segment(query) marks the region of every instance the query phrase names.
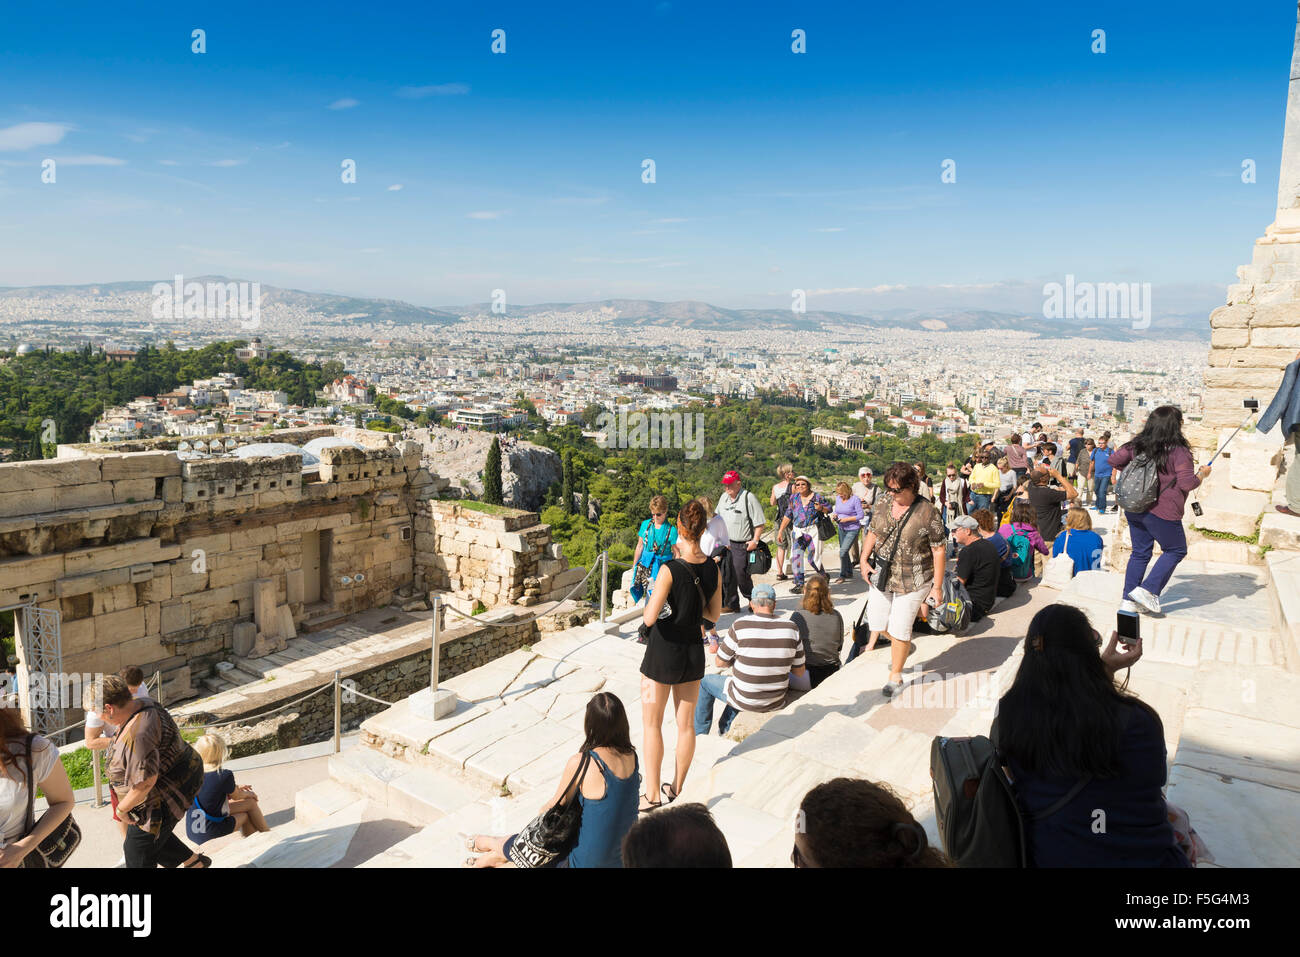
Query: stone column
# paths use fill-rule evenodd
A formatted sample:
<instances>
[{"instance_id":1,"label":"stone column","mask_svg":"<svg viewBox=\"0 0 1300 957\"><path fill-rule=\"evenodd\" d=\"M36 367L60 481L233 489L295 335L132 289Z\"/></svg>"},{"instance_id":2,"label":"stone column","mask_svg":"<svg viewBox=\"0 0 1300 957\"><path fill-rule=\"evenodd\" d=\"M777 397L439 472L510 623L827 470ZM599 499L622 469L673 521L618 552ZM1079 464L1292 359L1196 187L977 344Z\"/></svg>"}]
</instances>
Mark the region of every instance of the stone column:
<instances>
[{"instance_id":1,"label":"stone column","mask_svg":"<svg viewBox=\"0 0 1300 957\"><path fill-rule=\"evenodd\" d=\"M1256 242L1251 263L1237 268L1238 283L1228 287L1227 304L1211 313L1211 346L1205 378L1203 428L1189 430L1189 436L1200 451L1214 448L1223 428L1234 428L1247 416L1241 400L1256 397L1264 408L1277 390L1284 369L1300 349L1300 4L1297 4L1297 24L1290 75L1275 220Z\"/></svg>"}]
</instances>

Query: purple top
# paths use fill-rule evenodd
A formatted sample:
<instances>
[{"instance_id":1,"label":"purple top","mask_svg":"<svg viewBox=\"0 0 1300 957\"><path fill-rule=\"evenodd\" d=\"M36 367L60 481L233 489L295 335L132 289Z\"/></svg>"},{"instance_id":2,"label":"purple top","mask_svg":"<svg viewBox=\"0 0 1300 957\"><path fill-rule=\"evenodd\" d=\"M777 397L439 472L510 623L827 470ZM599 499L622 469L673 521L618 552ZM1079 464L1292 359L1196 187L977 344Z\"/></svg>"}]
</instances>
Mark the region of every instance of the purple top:
<instances>
[{"instance_id":1,"label":"purple top","mask_svg":"<svg viewBox=\"0 0 1300 957\"><path fill-rule=\"evenodd\" d=\"M1192 455L1185 447L1177 446L1170 451L1164 468L1159 471L1160 492L1156 503L1147 513L1164 520L1176 522L1182 522L1188 492L1199 487L1201 482L1195 471ZM1110 462L1113 468L1119 469L1131 462L1134 456L1134 450L1130 442L1111 453Z\"/></svg>"},{"instance_id":2,"label":"purple top","mask_svg":"<svg viewBox=\"0 0 1300 957\"><path fill-rule=\"evenodd\" d=\"M862 502L856 495L850 494L847 500L843 501L839 500L837 496L833 511L836 515L840 516L837 526L842 530L851 531L860 528L862 523L865 519L865 512Z\"/></svg>"}]
</instances>

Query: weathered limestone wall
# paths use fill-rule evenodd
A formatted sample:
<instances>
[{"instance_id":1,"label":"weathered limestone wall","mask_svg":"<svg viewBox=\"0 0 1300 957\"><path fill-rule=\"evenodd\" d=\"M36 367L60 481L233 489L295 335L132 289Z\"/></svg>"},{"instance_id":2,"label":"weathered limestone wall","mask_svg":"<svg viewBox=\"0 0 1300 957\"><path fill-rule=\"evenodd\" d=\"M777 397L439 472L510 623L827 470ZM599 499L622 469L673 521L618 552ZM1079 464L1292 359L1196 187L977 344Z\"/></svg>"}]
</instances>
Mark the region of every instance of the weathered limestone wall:
<instances>
[{"instance_id":1,"label":"weathered limestone wall","mask_svg":"<svg viewBox=\"0 0 1300 957\"><path fill-rule=\"evenodd\" d=\"M415 520L417 591L447 593L440 596L468 614L478 600L488 609L504 604L531 605L564 597L586 574L586 568L569 568L558 543L552 543L550 526L537 524L537 513L508 509L490 513L468 508L456 502L431 500L420 503Z\"/></svg>"},{"instance_id":2,"label":"weathered limestone wall","mask_svg":"<svg viewBox=\"0 0 1300 957\"><path fill-rule=\"evenodd\" d=\"M280 706L282 701L302 696L303 691L269 688L247 694L243 711L206 712L195 706L177 709L178 718L190 724L247 718L247 722L217 730L230 741L256 737L260 744L247 744L241 753L254 753L323 740L333 734L334 698L328 691L305 700L292 711L281 713L287 719L267 724L257 716ZM493 621L470 624L448 615L450 628L440 644L439 676L444 680L485 665L495 659L537 642L540 638L587 621L595 614L588 608L575 610L568 606L537 620L522 612L494 616ZM384 701L397 702L429 686L431 649L427 646L414 653L377 656L375 660L343 671L342 678L358 691ZM355 695L343 701L341 713L343 731L356 729L364 719L389 707Z\"/></svg>"},{"instance_id":3,"label":"weathered limestone wall","mask_svg":"<svg viewBox=\"0 0 1300 957\"><path fill-rule=\"evenodd\" d=\"M435 590L467 614L476 606L529 605L559 597L583 577L584 569L569 569L534 512L487 514L435 499L449 484L422 466L420 445L369 432L365 448L325 448L319 467L303 472L300 454L182 460L170 450L120 452L114 447L64 447L62 459L0 465L0 604L31 603L60 610L65 673L104 673L132 664L162 673L165 701L190 698L198 679L231 655L256 658L280 650L303 627ZM301 441L322 433L357 439L357 430L316 430L274 435Z\"/></svg>"}]
</instances>

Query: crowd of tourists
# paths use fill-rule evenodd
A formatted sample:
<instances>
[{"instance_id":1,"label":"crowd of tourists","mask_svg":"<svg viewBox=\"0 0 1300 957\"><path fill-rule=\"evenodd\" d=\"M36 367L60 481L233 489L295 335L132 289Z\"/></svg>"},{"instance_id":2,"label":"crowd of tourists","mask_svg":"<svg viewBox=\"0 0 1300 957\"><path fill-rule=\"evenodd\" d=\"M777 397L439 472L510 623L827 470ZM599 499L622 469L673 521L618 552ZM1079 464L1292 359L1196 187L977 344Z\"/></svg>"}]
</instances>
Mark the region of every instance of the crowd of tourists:
<instances>
[{"instance_id":1,"label":"crowd of tourists","mask_svg":"<svg viewBox=\"0 0 1300 957\"><path fill-rule=\"evenodd\" d=\"M86 748L106 752L111 815L123 844L119 866L130 868L207 868L212 859L188 847L174 832L183 819L189 840L200 845L238 830L245 837L269 828L252 787L236 784L232 771L223 768L228 746L220 736L208 732L190 745L170 714L149 695L142 669L130 665L114 675L99 676L83 689ZM0 867L46 868L61 865L80 843L80 831L73 819L74 794L57 745L26 728L19 707L0 706ZM38 817L34 810L37 789L46 797L46 808Z\"/></svg>"},{"instance_id":2,"label":"crowd of tourists","mask_svg":"<svg viewBox=\"0 0 1300 957\"><path fill-rule=\"evenodd\" d=\"M768 513L737 471L726 472L716 501L700 495L670 515L667 499L656 494L638 536L632 593L642 602L641 748L634 745L625 704L611 692L596 693L585 708L583 745L567 762L550 799L530 827L509 836L465 835L471 867L731 866L726 838L702 804L674 804L685 786L699 735L725 733L740 714L775 712L797 691L815 688L856 657L888 643L891 664L883 698L898 696L914 638L956 582L965 591L976 622L1023 585L1058 567L1068 576L1097 567L1102 546L1086 507L1104 513L1115 477L1134 545L1125 573L1124 610L1159 614L1159 596L1186 550L1181 519L1188 495L1210 474L1208 465L1195 470L1177 407L1153 409L1141 433L1112 451L1109 434L1057 443L1037 424L999 449L989 442L930 482L921 463L894 462L877 483L870 467L825 495L786 464L770 492L777 581L788 581L801 606L789 615L777 610L777 585L763 580ZM1160 715L1127 692L1115 675L1141 660L1141 642L1104 641L1080 609L1054 603L1037 611L1025 636L1025 656L990 730L1024 816L1028 862L1040 866L1189 866L1199 853L1185 820L1163 798L1166 756ZM148 696L139 668L103 677L87 693L86 746L110 751L108 778L126 867L207 867L212 862L173 833L183 818L192 843L268 829L255 793L222 767L228 748L216 734L188 743L170 715ZM943 867L952 864L899 799L880 783L837 777L805 794L791 837L791 861L798 867ZM25 730L16 708L0 708L0 866L39 866L69 838L73 794L54 744ZM859 627L848 629L830 595L859 574L867 585ZM675 722L674 763L665 775L663 722L671 703ZM825 572L825 544L834 541L840 561L835 581ZM1092 826L1092 808L1107 807L1109 826L1100 836ZM38 787L48 803L38 818L31 801ZM722 615L739 613L720 634Z\"/></svg>"}]
</instances>

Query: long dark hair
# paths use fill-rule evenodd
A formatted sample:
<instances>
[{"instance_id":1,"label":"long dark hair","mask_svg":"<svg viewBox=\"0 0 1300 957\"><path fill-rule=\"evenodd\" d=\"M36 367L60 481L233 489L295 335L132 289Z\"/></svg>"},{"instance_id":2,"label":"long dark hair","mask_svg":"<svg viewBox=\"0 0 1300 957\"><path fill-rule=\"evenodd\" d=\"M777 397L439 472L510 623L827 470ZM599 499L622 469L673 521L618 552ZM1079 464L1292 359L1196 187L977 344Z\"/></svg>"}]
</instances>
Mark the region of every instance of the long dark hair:
<instances>
[{"instance_id":1,"label":"long dark hair","mask_svg":"<svg viewBox=\"0 0 1300 957\"><path fill-rule=\"evenodd\" d=\"M594 695L587 705L584 722L585 737L582 750L588 751L598 747L607 747L622 754L635 754L635 749L631 742L629 724L624 705L616 695L606 692L601 692Z\"/></svg>"},{"instance_id":2,"label":"long dark hair","mask_svg":"<svg viewBox=\"0 0 1300 957\"><path fill-rule=\"evenodd\" d=\"M1158 469L1164 470L1169 453L1175 448L1180 446L1190 451L1190 446L1182 431L1182 412L1177 406L1165 405L1153 410L1148 417L1142 431L1130 441L1134 455L1143 454L1155 461Z\"/></svg>"},{"instance_id":3,"label":"long dark hair","mask_svg":"<svg viewBox=\"0 0 1300 957\"><path fill-rule=\"evenodd\" d=\"M20 758L14 755L7 745L12 741L21 740L28 732L23 720L20 709L15 702L12 706L6 705L0 706L0 773L7 763L18 768Z\"/></svg>"},{"instance_id":4,"label":"long dark hair","mask_svg":"<svg viewBox=\"0 0 1300 957\"><path fill-rule=\"evenodd\" d=\"M1089 773L1097 778L1114 778L1120 773L1118 707L1127 702L1148 711L1164 733L1158 715L1148 706L1119 689L1101 661L1096 634L1083 610L1058 602L1041 609L1030 622L1024 656L1011 688L1000 700L996 721L998 749L1029 771L1050 776L1076 778Z\"/></svg>"}]
</instances>

